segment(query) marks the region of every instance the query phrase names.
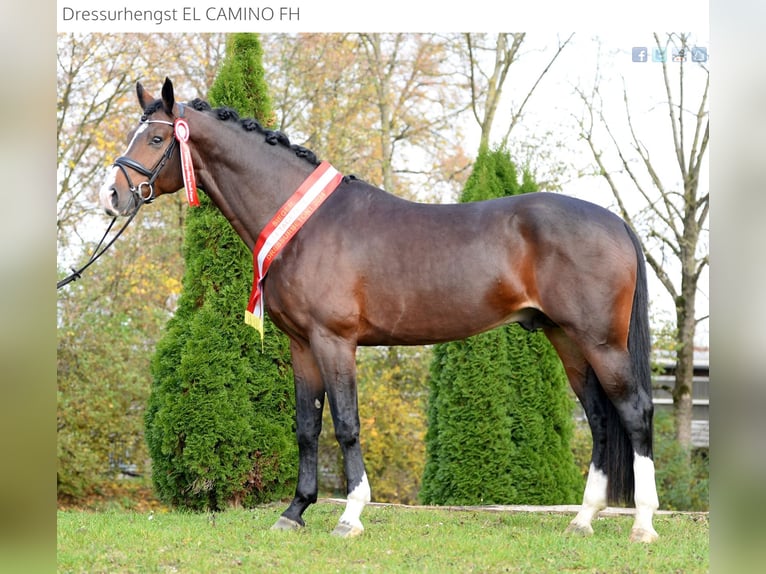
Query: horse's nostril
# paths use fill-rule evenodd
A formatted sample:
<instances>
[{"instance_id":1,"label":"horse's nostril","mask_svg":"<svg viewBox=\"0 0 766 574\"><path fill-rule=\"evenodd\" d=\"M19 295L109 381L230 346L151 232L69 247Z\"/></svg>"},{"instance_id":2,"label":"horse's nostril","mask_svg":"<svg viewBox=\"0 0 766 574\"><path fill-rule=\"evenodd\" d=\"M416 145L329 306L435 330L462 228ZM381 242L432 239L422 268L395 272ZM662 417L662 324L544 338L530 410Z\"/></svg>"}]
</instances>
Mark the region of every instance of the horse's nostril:
<instances>
[{"instance_id":1,"label":"horse's nostril","mask_svg":"<svg viewBox=\"0 0 766 574\"><path fill-rule=\"evenodd\" d=\"M114 208L117 209L119 204L119 198L118 193L117 191L113 189L111 196L111 203Z\"/></svg>"}]
</instances>

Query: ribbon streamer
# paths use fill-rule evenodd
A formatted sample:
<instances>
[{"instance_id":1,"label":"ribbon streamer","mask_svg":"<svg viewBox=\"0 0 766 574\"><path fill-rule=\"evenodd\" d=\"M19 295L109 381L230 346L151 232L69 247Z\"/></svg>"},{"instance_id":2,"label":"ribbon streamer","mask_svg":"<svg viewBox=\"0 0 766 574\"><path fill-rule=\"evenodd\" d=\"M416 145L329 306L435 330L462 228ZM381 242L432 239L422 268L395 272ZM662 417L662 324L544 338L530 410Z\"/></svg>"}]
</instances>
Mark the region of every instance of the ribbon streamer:
<instances>
[{"instance_id":1,"label":"ribbon streamer","mask_svg":"<svg viewBox=\"0 0 766 574\"><path fill-rule=\"evenodd\" d=\"M182 118L175 118L174 127L175 137L179 143L181 164L185 190L189 205L196 207L200 205L196 187L196 177L194 172L190 150L188 143L190 132L188 123Z\"/></svg>"}]
</instances>

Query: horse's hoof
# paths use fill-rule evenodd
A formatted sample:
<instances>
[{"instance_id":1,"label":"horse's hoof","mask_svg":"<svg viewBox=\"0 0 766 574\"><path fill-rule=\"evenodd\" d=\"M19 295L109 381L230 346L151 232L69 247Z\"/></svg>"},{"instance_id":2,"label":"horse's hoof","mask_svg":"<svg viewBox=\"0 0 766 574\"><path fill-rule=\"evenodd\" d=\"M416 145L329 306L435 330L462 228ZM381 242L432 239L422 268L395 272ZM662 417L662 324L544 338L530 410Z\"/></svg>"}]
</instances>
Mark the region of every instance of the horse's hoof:
<instances>
[{"instance_id":1,"label":"horse's hoof","mask_svg":"<svg viewBox=\"0 0 766 574\"><path fill-rule=\"evenodd\" d=\"M358 536L362 534L364 530L363 526L359 525L356 526L346 522L339 522L335 528L332 532L332 535L342 538L352 538Z\"/></svg>"},{"instance_id":2,"label":"horse's hoof","mask_svg":"<svg viewBox=\"0 0 766 574\"><path fill-rule=\"evenodd\" d=\"M594 534L593 528L589 525L583 525L575 522L571 522L565 530L565 534L575 536L588 537Z\"/></svg>"},{"instance_id":3,"label":"horse's hoof","mask_svg":"<svg viewBox=\"0 0 766 574\"><path fill-rule=\"evenodd\" d=\"M630 541L632 542L651 543L655 541L659 538L658 534L653 530L649 530L642 528L632 528L630 536Z\"/></svg>"},{"instance_id":4,"label":"horse's hoof","mask_svg":"<svg viewBox=\"0 0 766 574\"><path fill-rule=\"evenodd\" d=\"M280 516L276 523L271 527L271 530L279 530L283 531L292 530L297 530L304 526L297 522L287 518L283 516Z\"/></svg>"}]
</instances>

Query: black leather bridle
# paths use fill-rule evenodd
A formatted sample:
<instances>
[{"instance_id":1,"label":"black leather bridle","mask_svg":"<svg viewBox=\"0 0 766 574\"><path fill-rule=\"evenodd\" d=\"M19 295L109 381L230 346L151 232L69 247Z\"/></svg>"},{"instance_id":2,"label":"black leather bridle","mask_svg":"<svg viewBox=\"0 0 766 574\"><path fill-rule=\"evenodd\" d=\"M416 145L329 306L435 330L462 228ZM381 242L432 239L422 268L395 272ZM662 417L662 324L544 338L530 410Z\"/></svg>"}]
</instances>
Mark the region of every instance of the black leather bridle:
<instances>
[{"instance_id":1,"label":"black leather bridle","mask_svg":"<svg viewBox=\"0 0 766 574\"><path fill-rule=\"evenodd\" d=\"M151 203L155 198L153 185L164 166L170 158L176 146L177 141L174 136L162 155L152 169L148 169L140 163L126 156L121 156L116 159L113 164L121 170L128 183L130 191L136 199L136 205L139 206L145 204ZM127 167L150 179L137 184L137 186L132 183ZM163 120L145 120L144 124L155 123L159 123L168 125L172 127L174 123ZM145 185L150 193L145 197L142 191Z\"/></svg>"},{"instance_id":2,"label":"black leather bridle","mask_svg":"<svg viewBox=\"0 0 766 574\"><path fill-rule=\"evenodd\" d=\"M72 268L72 273L63 279L57 282L57 290L71 282L81 278L83 272L99 258L119 237L135 217L142 205L150 203L155 199L154 189L153 185L165 165L172 155L177 145L177 141L174 135L164 152L152 169L148 169L140 163L126 156L120 156L112 164L121 170L127 181L130 191L135 199L135 207L123 225L111 240L102 247L117 218L113 217L105 233L87 263L78 269ZM127 169L129 168L148 178L134 186ZM161 123L174 127L173 122L162 120L145 120L141 123ZM183 117L183 106L179 103L180 113L179 117ZM144 197L143 188L148 188L148 195Z\"/></svg>"}]
</instances>

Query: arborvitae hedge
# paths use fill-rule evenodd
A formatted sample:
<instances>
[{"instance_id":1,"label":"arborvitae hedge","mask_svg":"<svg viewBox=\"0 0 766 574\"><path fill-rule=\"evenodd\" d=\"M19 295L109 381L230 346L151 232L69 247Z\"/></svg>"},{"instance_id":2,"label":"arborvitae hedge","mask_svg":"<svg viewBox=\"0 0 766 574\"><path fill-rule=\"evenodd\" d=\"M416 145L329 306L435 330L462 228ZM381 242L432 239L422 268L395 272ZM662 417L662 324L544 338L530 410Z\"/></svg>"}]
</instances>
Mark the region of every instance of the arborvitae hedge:
<instances>
[{"instance_id":1,"label":"arborvitae hedge","mask_svg":"<svg viewBox=\"0 0 766 574\"><path fill-rule=\"evenodd\" d=\"M204 193L199 193L201 206L187 211L184 250L186 268L178 308L156 350L152 366L153 384L146 416L146 436L152 460L152 477L159 497L168 504L194 509L220 509L230 505L249 505L281 498L293 492L297 472L297 448L294 437L294 392L287 339L267 320L263 351L257 331L244 324L244 313L252 284L252 255L225 219ZM268 125L272 114L263 75L260 42L255 34L234 34L228 38L226 59L209 93L210 105L236 108L242 117L253 117Z\"/></svg>"},{"instance_id":2,"label":"arborvitae hedge","mask_svg":"<svg viewBox=\"0 0 766 574\"><path fill-rule=\"evenodd\" d=\"M426 504L563 504L579 502L584 480L577 468L569 445L573 432L572 414L573 402L567 392L568 383L558 356L542 332L531 333L514 323L465 340L435 346L431 371L426 442L426 462L420 498ZM515 167L506 150L481 150L461 198L465 202L536 191L536 185L529 174L524 173L520 184Z\"/></svg>"}]
</instances>

